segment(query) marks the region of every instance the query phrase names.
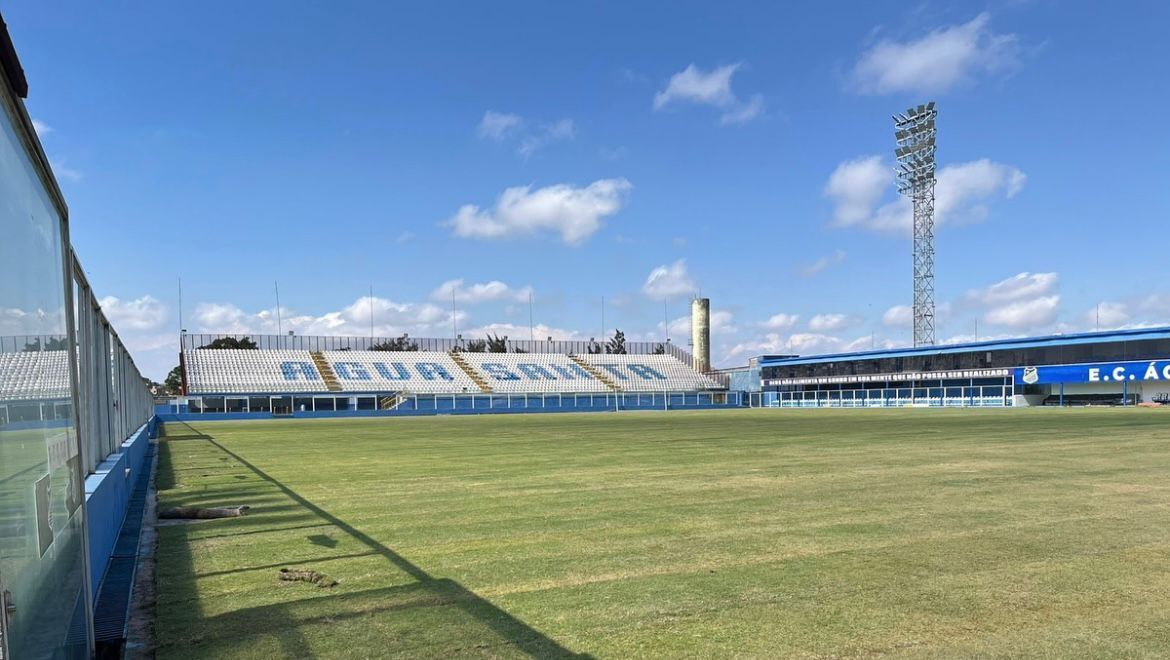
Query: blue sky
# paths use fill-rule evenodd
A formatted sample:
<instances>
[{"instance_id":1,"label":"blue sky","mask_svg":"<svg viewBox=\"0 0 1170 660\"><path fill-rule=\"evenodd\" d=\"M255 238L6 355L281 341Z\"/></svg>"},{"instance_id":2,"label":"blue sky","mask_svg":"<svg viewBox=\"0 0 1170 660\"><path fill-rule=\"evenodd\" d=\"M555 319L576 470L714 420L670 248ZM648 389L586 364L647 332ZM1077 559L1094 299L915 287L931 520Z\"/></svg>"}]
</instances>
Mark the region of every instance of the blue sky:
<instances>
[{"instance_id":1,"label":"blue sky","mask_svg":"<svg viewBox=\"0 0 1170 660\"><path fill-rule=\"evenodd\" d=\"M463 336L490 331L528 338L528 292L533 294L537 336L588 337L601 333L601 296L606 297L606 325L636 338L662 338L664 312L684 343L688 298L700 288L714 308L713 360L727 366L764 352L814 353L909 343L910 259L907 206L892 190L892 113L929 99L939 102L937 285L939 341L1002 336L1083 330L1104 327L1170 323L1170 271L1164 266L1170 213L1170 130L1167 125L1170 4L1153 2L821 3L589 3L375 3L371 2L105 3L0 1L31 84L28 104L71 208L73 241L108 312L146 373L158 379L177 361L178 277L183 278L183 324L191 331L273 331L273 280L279 280L285 325L302 334L367 334L371 304L379 334L450 336L452 289Z\"/></svg>"}]
</instances>

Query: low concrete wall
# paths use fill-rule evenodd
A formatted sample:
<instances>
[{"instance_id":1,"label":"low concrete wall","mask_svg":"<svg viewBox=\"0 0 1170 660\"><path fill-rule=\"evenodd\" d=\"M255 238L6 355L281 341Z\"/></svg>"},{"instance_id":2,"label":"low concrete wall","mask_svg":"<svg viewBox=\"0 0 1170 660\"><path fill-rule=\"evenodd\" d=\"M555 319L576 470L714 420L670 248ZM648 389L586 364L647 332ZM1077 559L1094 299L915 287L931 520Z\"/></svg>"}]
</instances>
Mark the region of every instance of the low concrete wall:
<instances>
[{"instance_id":1,"label":"low concrete wall","mask_svg":"<svg viewBox=\"0 0 1170 660\"><path fill-rule=\"evenodd\" d=\"M156 437L159 420L156 416L136 431L121 446L118 452L109 456L85 481L85 489L92 591L97 593L124 521L133 484L140 471L147 468L145 461L149 439Z\"/></svg>"},{"instance_id":2,"label":"low concrete wall","mask_svg":"<svg viewBox=\"0 0 1170 660\"><path fill-rule=\"evenodd\" d=\"M161 422L245 420L250 419L329 418L425 416L446 415L479 415L496 414L614 412L612 400L608 405L584 406L564 406L496 408L481 407L475 408L402 409L390 411L371 410L355 411L296 411L291 415L274 416L269 412L237 413L184 413L160 412L155 417ZM679 404L671 403L669 410L697 410L739 408L744 406L737 404ZM620 411L649 410L664 410L660 402L656 405L621 405Z\"/></svg>"}]
</instances>

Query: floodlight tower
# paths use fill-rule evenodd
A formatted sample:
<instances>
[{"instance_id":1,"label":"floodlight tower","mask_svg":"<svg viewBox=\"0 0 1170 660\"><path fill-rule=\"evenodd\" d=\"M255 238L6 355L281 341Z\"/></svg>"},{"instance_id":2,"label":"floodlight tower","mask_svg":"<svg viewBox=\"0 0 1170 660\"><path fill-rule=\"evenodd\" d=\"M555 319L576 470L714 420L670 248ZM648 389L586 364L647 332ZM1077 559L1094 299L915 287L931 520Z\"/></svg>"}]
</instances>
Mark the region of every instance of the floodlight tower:
<instances>
[{"instance_id":1,"label":"floodlight tower","mask_svg":"<svg viewBox=\"0 0 1170 660\"><path fill-rule=\"evenodd\" d=\"M934 262L933 232L936 172L936 121L937 111L933 101L893 116L895 127L898 191L913 201L913 346L935 345Z\"/></svg>"}]
</instances>

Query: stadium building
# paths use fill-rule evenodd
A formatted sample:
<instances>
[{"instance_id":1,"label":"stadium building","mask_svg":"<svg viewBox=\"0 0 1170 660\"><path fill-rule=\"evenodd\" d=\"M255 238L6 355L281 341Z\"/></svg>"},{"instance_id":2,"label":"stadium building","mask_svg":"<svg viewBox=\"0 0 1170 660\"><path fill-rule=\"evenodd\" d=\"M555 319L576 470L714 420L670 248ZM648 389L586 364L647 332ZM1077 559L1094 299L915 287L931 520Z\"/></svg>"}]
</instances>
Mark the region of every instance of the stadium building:
<instances>
[{"instance_id":1,"label":"stadium building","mask_svg":"<svg viewBox=\"0 0 1170 660\"><path fill-rule=\"evenodd\" d=\"M165 414L197 418L288 415L297 417L577 411L698 408L742 405L740 392L729 392L720 381L693 368L694 358L670 343L632 342L619 348L594 342L503 341L494 346L457 339L411 339L388 345L393 340L341 337L183 335L181 356L184 396L174 400ZM252 348L221 348L242 343Z\"/></svg>"},{"instance_id":2,"label":"stadium building","mask_svg":"<svg viewBox=\"0 0 1170 660\"><path fill-rule=\"evenodd\" d=\"M762 356L759 360L762 405L776 407L860 407L951 406L1002 407L1013 406L1162 403L1170 400L1170 327L1038 337L800 357Z\"/></svg>"}]
</instances>

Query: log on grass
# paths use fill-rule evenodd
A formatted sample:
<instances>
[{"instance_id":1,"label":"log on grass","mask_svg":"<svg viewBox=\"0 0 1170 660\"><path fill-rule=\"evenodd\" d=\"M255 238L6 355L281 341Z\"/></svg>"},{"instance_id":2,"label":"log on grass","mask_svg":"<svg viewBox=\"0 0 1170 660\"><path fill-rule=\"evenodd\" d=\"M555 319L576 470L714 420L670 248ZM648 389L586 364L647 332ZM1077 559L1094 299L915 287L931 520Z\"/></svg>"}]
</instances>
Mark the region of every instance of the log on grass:
<instances>
[{"instance_id":1,"label":"log on grass","mask_svg":"<svg viewBox=\"0 0 1170 660\"><path fill-rule=\"evenodd\" d=\"M212 519L236 517L244 516L249 507L245 506L204 508L198 507L176 507L159 509L159 518L168 519Z\"/></svg>"}]
</instances>

